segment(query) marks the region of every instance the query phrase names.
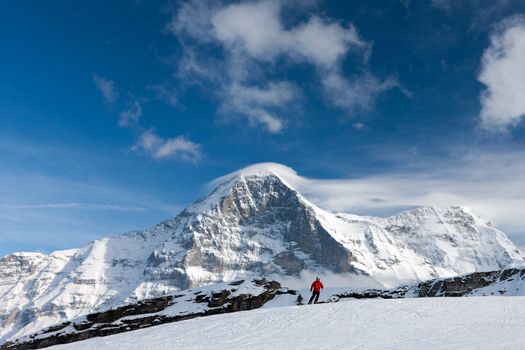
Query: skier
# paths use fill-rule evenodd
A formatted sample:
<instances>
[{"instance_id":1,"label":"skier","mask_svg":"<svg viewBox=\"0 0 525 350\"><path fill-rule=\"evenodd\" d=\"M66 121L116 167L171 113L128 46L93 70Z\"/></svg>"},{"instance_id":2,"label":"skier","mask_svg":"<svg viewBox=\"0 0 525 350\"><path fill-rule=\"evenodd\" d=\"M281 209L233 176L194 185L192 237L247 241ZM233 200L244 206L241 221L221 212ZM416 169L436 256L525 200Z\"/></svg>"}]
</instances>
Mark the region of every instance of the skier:
<instances>
[{"instance_id":1,"label":"skier","mask_svg":"<svg viewBox=\"0 0 525 350\"><path fill-rule=\"evenodd\" d=\"M325 288L324 287L319 277L316 277L316 279L311 285L310 291L312 292L312 295L308 303L309 304L311 304L313 300L315 304L316 303L317 303L319 298L321 289ZM315 297L315 301L314 299Z\"/></svg>"}]
</instances>

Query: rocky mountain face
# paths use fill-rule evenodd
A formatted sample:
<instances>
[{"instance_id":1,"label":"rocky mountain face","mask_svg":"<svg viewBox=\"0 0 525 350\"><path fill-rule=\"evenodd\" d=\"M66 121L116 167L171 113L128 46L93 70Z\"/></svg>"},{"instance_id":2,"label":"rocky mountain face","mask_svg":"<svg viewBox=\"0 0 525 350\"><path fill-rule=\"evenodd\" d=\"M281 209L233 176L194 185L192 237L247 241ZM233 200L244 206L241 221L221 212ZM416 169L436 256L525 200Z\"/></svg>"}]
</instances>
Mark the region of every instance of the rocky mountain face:
<instances>
[{"instance_id":1,"label":"rocky mountain face","mask_svg":"<svg viewBox=\"0 0 525 350\"><path fill-rule=\"evenodd\" d=\"M465 208L421 208L388 218L362 217L344 213L334 214L318 208L298 193L277 172L260 171L240 173L226 179L207 197L194 203L175 218L143 231L135 231L119 236L97 240L79 249L55 252L49 255L33 253L16 253L0 259L0 343L76 317L149 298L155 298L209 283L267 276L300 276L305 272L337 274L346 278L361 276L386 287L391 287L400 283L481 271L495 270L524 263L521 253L504 234Z\"/></svg>"}]
</instances>

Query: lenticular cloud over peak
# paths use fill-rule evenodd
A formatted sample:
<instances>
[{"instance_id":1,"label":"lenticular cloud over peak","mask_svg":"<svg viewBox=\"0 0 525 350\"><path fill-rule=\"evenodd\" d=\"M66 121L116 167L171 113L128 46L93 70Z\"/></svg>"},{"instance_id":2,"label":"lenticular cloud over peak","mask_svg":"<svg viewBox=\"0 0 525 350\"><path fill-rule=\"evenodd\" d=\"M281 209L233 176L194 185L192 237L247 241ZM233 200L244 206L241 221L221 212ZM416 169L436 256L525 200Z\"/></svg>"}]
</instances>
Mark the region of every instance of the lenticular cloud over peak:
<instances>
[{"instance_id":1,"label":"lenticular cloud over peak","mask_svg":"<svg viewBox=\"0 0 525 350\"><path fill-rule=\"evenodd\" d=\"M244 176L263 176L274 175L279 177L283 179L292 184L293 183L297 184L306 180L297 174L297 172L292 168L282 164L270 162L265 162L263 163L258 163L250 165L228 174L220 177L210 182L209 186L216 186L216 185L237 177Z\"/></svg>"}]
</instances>

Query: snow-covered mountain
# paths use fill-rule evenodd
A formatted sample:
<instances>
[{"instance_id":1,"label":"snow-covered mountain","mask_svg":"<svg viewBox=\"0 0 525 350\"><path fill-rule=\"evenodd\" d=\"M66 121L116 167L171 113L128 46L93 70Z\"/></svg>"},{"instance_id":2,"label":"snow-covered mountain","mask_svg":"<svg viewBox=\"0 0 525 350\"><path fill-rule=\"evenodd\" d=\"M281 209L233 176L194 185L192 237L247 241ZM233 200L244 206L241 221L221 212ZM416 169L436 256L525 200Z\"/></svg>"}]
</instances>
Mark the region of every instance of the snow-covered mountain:
<instances>
[{"instance_id":1,"label":"snow-covered mountain","mask_svg":"<svg viewBox=\"0 0 525 350\"><path fill-rule=\"evenodd\" d=\"M142 299L155 297L216 281L228 281L241 278L271 276L298 276L307 271L338 274L346 277L361 276L388 287L404 282L456 275L475 271L494 270L523 263L521 252L501 232L465 208L421 208L388 218L363 217L349 214L334 214L316 207L289 185L285 178L272 168L256 167L225 177L210 195L194 203L176 217L146 230L132 232L119 236L97 240L79 249L55 252L49 255L34 253L17 253L0 258L0 342L34 332L47 326L91 312Z\"/></svg>"}]
</instances>

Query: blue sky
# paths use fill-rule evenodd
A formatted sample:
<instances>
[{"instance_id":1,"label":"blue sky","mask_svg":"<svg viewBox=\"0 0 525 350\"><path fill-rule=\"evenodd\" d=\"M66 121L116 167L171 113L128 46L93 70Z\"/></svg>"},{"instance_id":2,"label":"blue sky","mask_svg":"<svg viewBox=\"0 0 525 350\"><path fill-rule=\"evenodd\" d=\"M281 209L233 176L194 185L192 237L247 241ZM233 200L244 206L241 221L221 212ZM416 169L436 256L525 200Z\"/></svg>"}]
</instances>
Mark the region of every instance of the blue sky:
<instances>
[{"instance_id":1,"label":"blue sky","mask_svg":"<svg viewBox=\"0 0 525 350\"><path fill-rule=\"evenodd\" d=\"M525 3L516 0L474 1L433 0L409 1L280 1L263 0L238 2L173 1L0 2L0 254L23 250L47 252L81 245L93 239L145 227L174 216L186 205L206 193L206 184L218 177L257 162L276 162L291 167L301 176L312 180L305 190L323 208L369 214L386 215L419 205L464 205L472 207L506 231L517 244L525 245L524 219L520 217L525 204L525 122Z\"/></svg>"}]
</instances>

